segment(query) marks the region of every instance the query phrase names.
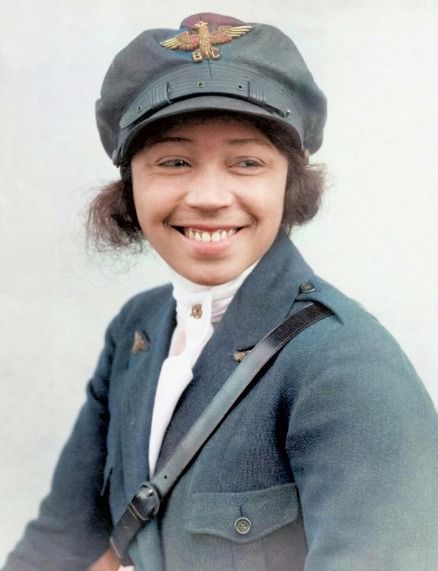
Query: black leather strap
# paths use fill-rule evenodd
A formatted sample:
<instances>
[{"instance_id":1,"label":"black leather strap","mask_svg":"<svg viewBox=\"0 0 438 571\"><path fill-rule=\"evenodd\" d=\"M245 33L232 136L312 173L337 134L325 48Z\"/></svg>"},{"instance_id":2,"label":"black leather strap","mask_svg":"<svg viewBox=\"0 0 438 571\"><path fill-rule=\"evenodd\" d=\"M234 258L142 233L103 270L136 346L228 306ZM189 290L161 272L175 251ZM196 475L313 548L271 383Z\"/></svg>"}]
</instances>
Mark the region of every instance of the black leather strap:
<instances>
[{"instance_id":1,"label":"black leather strap","mask_svg":"<svg viewBox=\"0 0 438 571\"><path fill-rule=\"evenodd\" d=\"M217 428L244 392L253 382L261 371L285 345L289 341L310 325L333 313L330 309L317 302L312 302L304 308L290 316L263 338L245 358L230 376L216 395L191 428L161 471L149 482L144 482L113 529L111 544L122 564L127 565L132 564L127 553L130 544L137 533L159 510L161 500L166 496L212 434Z\"/></svg>"}]
</instances>

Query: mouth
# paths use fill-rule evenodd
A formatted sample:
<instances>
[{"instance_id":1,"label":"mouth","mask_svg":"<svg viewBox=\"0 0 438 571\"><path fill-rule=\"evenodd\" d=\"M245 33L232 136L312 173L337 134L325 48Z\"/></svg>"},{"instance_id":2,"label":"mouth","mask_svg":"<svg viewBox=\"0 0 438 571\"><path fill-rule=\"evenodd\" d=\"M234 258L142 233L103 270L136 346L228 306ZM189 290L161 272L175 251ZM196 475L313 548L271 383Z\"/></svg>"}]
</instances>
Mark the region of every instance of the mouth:
<instances>
[{"instance_id":1,"label":"mouth","mask_svg":"<svg viewBox=\"0 0 438 571\"><path fill-rule=\"evenodd\" d=\"M234 235L241 230L241 227L225 228L217 228L209 230L197 227L178 227L173 227L187 238L194 241L206 243L213 242L217 243L229 239Z\"/></svg>"}]
</instances>

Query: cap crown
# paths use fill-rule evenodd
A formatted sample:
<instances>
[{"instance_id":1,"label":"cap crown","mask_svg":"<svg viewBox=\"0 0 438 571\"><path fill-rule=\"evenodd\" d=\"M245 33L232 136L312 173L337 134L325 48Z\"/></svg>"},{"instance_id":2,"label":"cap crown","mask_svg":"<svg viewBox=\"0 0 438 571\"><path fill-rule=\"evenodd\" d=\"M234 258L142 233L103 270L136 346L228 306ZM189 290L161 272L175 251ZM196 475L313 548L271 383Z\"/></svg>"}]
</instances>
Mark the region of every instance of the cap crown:
<instances>
[{"instance_id":1,"label":"cap crown","mask_svg":"<svg viewBox=\"0 0 438 571\"><path fill-rule=\"evenodd\" d=\"M264 24L249 24L227 16L207 13L194 15L185 19L178 30L158 29L144 31L116 55L104 79L100 98L96 104L97 125L105 150L118 163L122 159L131 136L139 128L155 119L172 113L172 106L187 112L200 106L204 96L206 106L211 109L217 103L220 108L262 115L282 123L296 131L303 147L314 153L321 145L326 113L326 98L316 84L303 59L292 40L277 28Z\"/></svg>"}]
</instances>

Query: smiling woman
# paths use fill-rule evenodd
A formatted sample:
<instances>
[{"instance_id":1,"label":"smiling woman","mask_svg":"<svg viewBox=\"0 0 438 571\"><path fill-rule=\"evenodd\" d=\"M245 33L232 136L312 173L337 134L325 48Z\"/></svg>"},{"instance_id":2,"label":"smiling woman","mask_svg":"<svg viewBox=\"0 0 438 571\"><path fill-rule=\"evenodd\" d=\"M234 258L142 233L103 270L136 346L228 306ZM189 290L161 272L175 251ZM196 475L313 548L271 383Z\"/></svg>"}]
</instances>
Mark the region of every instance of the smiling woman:
<instances>
[{"instance_id":1,"label":"smiling woman","mask_svg":"<svg viewBox=\"0 0 438 571\"><path fill-rule=\"evenodd\" d=\"M212 14L187 17L179 30L146 30L118 54L107 72L96 108L98 126L104 148L120 171L121 179L102 189L90 207L89 230L99 247L123 248L148 243L172 268L172 283L141 293L128 301L108 327L103 351L87 390L87 399L57 465L51 491L5 565L6 571L114 571L121 563L134 563L136 571L305 571L435 571L434 546L438 532L434 509L437 464L433 446L438 431L433 407L411 364L388 332L358 304L316 275L289 239L290 229L311 219L318 210L324 182L323 168L309 165L309 156L321 146L326 114L326 100L292 41L276 28ZM234 405L223 409L224 400Z\"/></svg>"},{"instance_id":2,"label":"smiling woman","mask_svg":"<svg viewBox=\"0 0 438 571\"><path fill-rule=\"evenodd\" d=\"M177 127L163 134L163 139L147 146L133 157L131 164L135 207L143 234L152 246L173 269L194 282L206 285L217 285L232 280L263 256L272 244L278 232L282 217L287 174L287 160L264 135L253 127L238 122L211 119L202 123Z\"/></svg>"},{"instance_id":3,"label":"smiling woman","mask_svg":"<svg viewBox=\"0 0 438 571\"><path fill-rule=\"evenodd\" d=\"M306 153L302 153L297 147L296 139L283 127L259 117L249 116L241 112L228 113L221 110L210 109L158 120L140 133L138 137L132 141L129 154L121 166L121 179L104 187L90 206L88 221L88 232L99 251L132 248L134 252L143 247L145 238L138 221L133 197L132 180L132 172L130 158L157 141L163 141L165 133L178 127L199 126L215 119L221 120L231 127L238 124L249 129L258 131L258 141L266 140L282 155L287 158L287 176L281 225L288 234L294 226L304 224L314 217L319 208L324 187L324 165L310 164Z\"/></svg>"}]
</instances>

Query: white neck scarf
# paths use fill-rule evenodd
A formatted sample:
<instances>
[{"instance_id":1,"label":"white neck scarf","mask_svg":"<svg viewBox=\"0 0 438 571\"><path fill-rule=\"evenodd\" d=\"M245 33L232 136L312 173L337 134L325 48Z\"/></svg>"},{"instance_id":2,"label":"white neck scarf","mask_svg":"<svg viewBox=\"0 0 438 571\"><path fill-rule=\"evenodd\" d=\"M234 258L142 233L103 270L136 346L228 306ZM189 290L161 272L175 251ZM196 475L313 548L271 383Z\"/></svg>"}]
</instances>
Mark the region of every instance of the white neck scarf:
<instances>
[{"instance_id":1,"label":"white neck scarf","mask_svg":"<svg viewBox=\"0 0 438 571\"><path fill-rule=\"evenodd\" d=\"M246 278L256 266L257 262L230 282L216 286L204 286L193 282L172 271L173 295L176 301L177 325L173 334L168 357L163 362L157 386L153 410L149 448L149 456L150 478L153 475L164 435L179 399L193 377L193 368L204 347L212 335L214 330L213 325L219 322L235 294Z\"/></svg>"}]
</instances>

